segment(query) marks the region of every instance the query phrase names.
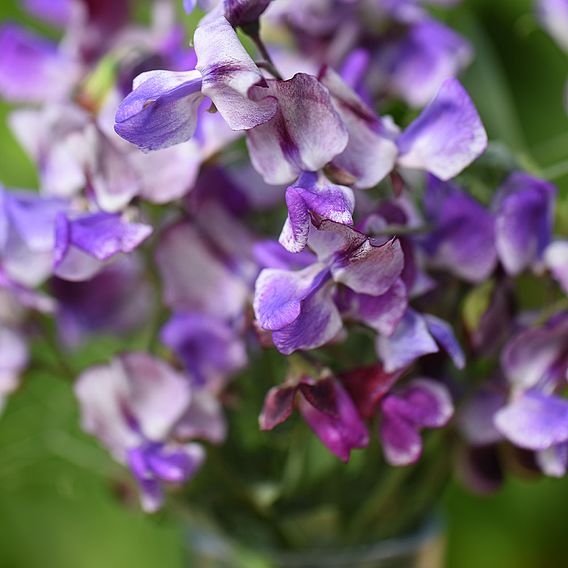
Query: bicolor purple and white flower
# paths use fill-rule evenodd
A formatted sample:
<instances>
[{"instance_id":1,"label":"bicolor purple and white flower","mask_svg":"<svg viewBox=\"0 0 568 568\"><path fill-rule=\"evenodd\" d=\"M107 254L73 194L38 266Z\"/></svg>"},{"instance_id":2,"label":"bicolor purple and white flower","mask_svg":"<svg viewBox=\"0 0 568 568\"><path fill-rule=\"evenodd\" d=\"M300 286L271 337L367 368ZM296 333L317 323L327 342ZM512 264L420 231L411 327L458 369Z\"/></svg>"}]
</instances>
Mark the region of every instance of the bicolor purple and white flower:
<instances>
[{"instance_id":1,"label":"bicolor purple and white flower","mask_svg":"<svg viewBox=\"0 0 568 568\"><path fill-rule=\"evenodd\" d=\"M167 364L144 353L128 353L114 359L111 364L92 367L82 373L75 384L75 392L79 402L83 429L98 438L116 460L130 468L140 488L142 507L150 513L161 507L164 498L163 485L184 483L194 475L204 461L205 453L202 445L185 440L193 438L209 439L210 430L214 441L218 441L219 433L224 429L222 416L217 415L213 421L208 413L197 407L192 409L192 405L200 402L194 400L194 394L187 378L175 371ZM194 418L206 419L201 428ZM186 432L200 433L195 436L182 435Z\"/></svg>"}]
</instances>

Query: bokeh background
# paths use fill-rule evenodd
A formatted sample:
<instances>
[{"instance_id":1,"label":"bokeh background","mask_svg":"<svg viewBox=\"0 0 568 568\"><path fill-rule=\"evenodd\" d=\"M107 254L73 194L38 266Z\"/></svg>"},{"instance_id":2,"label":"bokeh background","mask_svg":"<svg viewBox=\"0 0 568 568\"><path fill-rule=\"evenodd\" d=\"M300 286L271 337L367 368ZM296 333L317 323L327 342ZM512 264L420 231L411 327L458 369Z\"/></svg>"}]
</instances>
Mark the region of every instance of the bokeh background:
<instances>
[{"instance_id":1,"label":"bokeh background","mask_svg":"<svg viewBox=\"0 0 568 568\"><path fill-rule=\"evenodd\" d=\"M119 472L102 450L78 429L77 412L69 385L39 368L27 374L24 386L12 397L0 419L0 568L127 568L182 567L183 537L174 523L165 516L144 517L134 506L125 505ZM476 49L476 61L462 78L477 105L491 139L503 141L533 169L554 180L560 188L559 219L564 232L568 226L568 118L565 105L568 59L538 25L532 0L463 0L462 7L439 15L471 40ZM559 568L567 565L568 480L510 479L498 494L481 499L455 483L447 489L442 505L447 525L448 544L447 561L448 568ZM16 144L4 124L9 108L0 102L0 182L11 187L36 187L34 168ZM15 0L0 0L0 19L25 20ZM97 358L93 350L113 350L104 340L88 347L83 356Z\"/></svg>"}]
</instances>

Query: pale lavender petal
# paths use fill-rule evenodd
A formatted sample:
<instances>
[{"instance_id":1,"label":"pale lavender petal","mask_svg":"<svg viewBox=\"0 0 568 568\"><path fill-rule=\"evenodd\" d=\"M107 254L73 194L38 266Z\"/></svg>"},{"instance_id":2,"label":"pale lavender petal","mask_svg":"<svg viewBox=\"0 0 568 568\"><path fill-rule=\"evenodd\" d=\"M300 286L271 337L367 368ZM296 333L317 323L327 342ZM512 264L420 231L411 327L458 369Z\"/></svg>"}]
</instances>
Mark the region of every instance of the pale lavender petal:
<instances>
[{"instance_id":1,"label":"pale lavender petal","mask_svg":"<svg viewBox=\"0 0 568 568\"><path fill-rule=\"evenodd\" d=\"M325 67L319 76L320 80L330 91L335 108L343 120L348 131L349 141L344 151L333 159L333 164L356 178L355 187L360 188L368 188L377 184L393 169L398 153L398 149L395 140L397 132L389 129L346 83L330 67Z\"/></svg>"},{"instance_id":2,"label":"pale lavender petal","mask_svg":"<svg viewBox=\"0 0 568 568\"><path fill-rule=\"evenodd\" d=\"M564 442L550 447L550 448L536 452L535 456L537 463L545 475L558 478L563 478L566 474L568 467L568 443Z\"/></svg>"},{"instance_id":3,"label":"pale lavender petal","mask_svg":"<svg viewBox=\"0 0 568 568\"><path fill-rule=\"evenodd\" d=\"M305 171L295 183L286 190L286 202L288 209L288 217L279 239L280 243L291 252L299 252L304 249L307 243L311 223L310 212L314 212L324 218L343 224L353 224L352 215L354 207L354 196L352 190L347 187L333 184L322 175Z\"/></svg>"},{"instance_id":4,"label":"pale lavender petal","mask_svg":"<svg viewBox=\"0 0 568 568\"><path fill-rule=\"evenodd\" d=\"M514 388L518 390L528 389L539 384L546 384L550 381L556 382L561 380L565 377L568 364L568 314L563 312L543 326L527 330L519 333L510 340L502 352L501 363L506 376Z\"/></svg>"},{"instance_id":5,"label":"pale lavender petal","mask_svg":"<svg viewBox=\"0 0 568 568\"><path fill-rule=\"evenodd\" d=\"M287 81L268 80L267 87L257 86L251 89L250 95L253 100L262 101L269 97L278 101L278 110L271 120L254 128L248 132L247 141L252 163L268 184L290 183L301 171L316 171L322 168L347 147L348 134L343 122L334 108L328 90L313 76L299 73Z\"/></svg>"},{"instance_id":6,"label":"pale lavender petal","mask_svg":"<svg viewBox=\"0 0 568 568\"><path fill-rule=\"evenodd\" d=\"M358 293L378 296L384 293L393 286L401 274L404 264L404 256L398 239L393 239L383 244L373 244L373 240L367 239L360 246L345 253L335 259L332 265L331 270L334 280L345 285Z\"/></svg>"},{"instance_id":7,"label":"pale lavender petal","mask_svg":"<svg viewBox=\"0 0 568 568\"><path fill-rule=\"evenodd\" d=\"M538 14L543 24L549 33L567 53L568 51L568 2L565 0L538 0L537 7Z\"/></svg>"},{"instance_id":8,"label":"pale lavender petal","mask_svg":"<svg viewBox=\"0 0 568 568\"><path fill-rule=\"evenodd\" d=\"M273 332L273 340L275 345L280 352L287 355L299 349L314 349L323 345L334 339L342 328L342 321L338 310L333 300L333 286L329 282L314 292L302 301L300 314L290 325Z\"/></svg>"},{"instance_id":9,"label":"pale lavender petal","mask_svg":"<svg viewBox=\"0 0 568 568\"><path fill-rule=\"evenodd\" d=\"M405 315L391 336L378 335L376 346L378 354L382 361L386 372L392 372L411 364L416 359L424 355L438 352L439 348L433 338L423 317L412 310L408 309Z\"/></svg>"},{"instance_id":10,"label":"pale lavender petal","mask_svg":"<svg viewBox=\"0 0 568 568\"><path fill-rule=\"evenodd\" d=\"M183 7L185 11L187 14L191 14L195 8L197 4L197 0L183 0Z\"/></svg>"},{"instance_id":11,"label":"pale lavender petal","mask_svg":"<svg viewBox=\"0 0 568 568\"><path fill-rule=\"evenodd\" d=\"M349 295L349 304L351 312L353 318L363 322L371 327L380 333L388 336L392 334L405 313L408 305L408 296L406 288L403 282L399 278L384 294L377 296L373 296L353 293Z\"/></svg>"},{"instance_id":12,"label":"pale lavender petal","mask_svg":"<svg viewBox=\"0 0 568 568\"><path fill-rule=\"evenodd\" d=\"M203 76L202 94L210 98L231 129L236 130L250 129L269 120L276 114L277 102L267 89L259 88L266 93L255 100L249 97L249 89L258 83L265 83L261 73L242 45L231 25L224 17L215 17L197 27L194 38L195 51L198 59L197 68Z\"/></svg>"},{"instance_id":13,"label":"pale lavender petal","mask_svg":"<svg viewBox=\"0 0 568 568\"><path fill-rule=\"evenodd\" d=\"M73 8L73 0L23 0L23 4L25 8L29 13L61 28L70 22Z\"/></svg>"},{"instance_id":14,"label":"pale lavender petal","mask_svg":"<svg viewBox=\"0 0 568 568\"><path fill-rule=\"evenodd\" d=\"M348 463L351 449L368 447L369 435L366 427L358 413L355 405L348 394L338 381L334 381L337 409L337 416L331 416L315 408L304 398L300 399L299 409L305 420L326 447L343 461Z\"/></svg>"},{"instance_id":15,"label":"pale lavender petal","mask_svg":"<svg viewBox=\"0 0 568 568\"><path fill-rule=\"evenodd\" d=\"M187 141L195 133L197 118L197 111L203 97L201 93L202 79L200 71L177 72L160 70L146 72L134 79L134 91L126 97L117 110L115 129L120 136L145 151L156 150Z\"/></svg>"},{"instance_id":16,"label":"pale lavender petal","mask_svg":"<svg viewBox=\"0 0 568 568\"><path fill-rule=\"evenodd\" d=\"M462 370L465 366L465 356L463 351L455 336L451 325L441 319L431 315L425 315L424 318L431 334L435 339L439 345L441 345L451 358L457 368Z\"/></svg>"},{"instance_id":17,"label":"pale lavender petal","mask_svg":"<svg viewBox=\"0 0 568 568\"><path fill-rule=\"evenodd\" d=\"M0 398L16 389L19 384L20 375L28 363L29 355L27 343L23 334L15 329L2 325L0 328Z\"/></svg>"},{"instance_id":18,"label":"pale lavender petal","mask_svg":"<svg viewBox=\"0 0 568 568\"><path fill-rule=\"evenodd\" d=\"M225 439L227 431L227 424L223 414L222 406L219 400L210 392L204 388L200 388L192 391L191 401L186 411L178 421L175 426L175 437L184 440L194 439L205 440L217 444L222 443Z\"/></svg>"},{"instance_id":19,"label":"pale lavender petal","mask_svg":"<svg viewBox=\"0 0 568 568\"><path fill-rule=\"evenodd\" d=\"M379 433L383 446L383 451L387 462L394 466L405 466L416 462L420 458L422 451L422 443L420 435L413 425L408 422L395 413L385 412L382 417L379 427Z\"/></svg>"},{"instance_id":20,"label":"pale lavender petal","mask_svg":"<svg viewBox=\"0 0 568 568\"><path fill-rule=\"evenodd\" d=\"M222 318L233 318L241 314L249 294L249 288L247 283L231 270L231 266L215 253L214 249L189 222L181 222L170 227L161 235L156 254L156 259L163 282L164 300L169 307L181 310L201 312Z\"/></svg>"},{"instance_id":21,"label":"pale lavender petal","mask_svg":"<svg viewBox=\"0 0 568 568\"><path fill-rule=\"evenodd\" d=\"M306 249L298 253L292 253L287 250L276 240L266 240L258 242L254 245L253 251L254 257L259 266L263 268L275 268L292 270L305 268L317 262L316 258L311 252Z\"/></svg>"},{"instance_id":22,"label":"pale lavender petal","mask_svg":"<svg viewBox=\"0 0 568 568\"><path fill-rule=\"evenodd\" d=\"M178 445L160 447L160 451L148 452L146 458L149 468L155 476L164 481L171 483L181 483L188 480L197 470L201 465L205 457L205 452L202 446L198 444L189 444L185 446L176 446Z\"/></svg>"},{"instance_id":23,"label":"pale lavender petal","mask_svg":"<svg viewBox=\"0 0 568 568\"><path fill-rule=\"evenodd\" d=\"M403 133L397 141L400 153L398 164L403 167L428 171L444 181L457 175L485 151L487 144L487 136L478 114L468 94L456 79L448 79L442 85L437 95L422 112L419 116Z\"/></svg>"},{"instance_id":24,"label":"pale lavender petal","mask_svg":"<svg viewBox=\"0 0 568 568\"><path fill-rule=\"evenodd\" d=\"M568 241L555 241L547 247L544 253L544 260L545 264L567 295L568 293Z\"/></svg>"},{"instance_id":25,"label":"pale lavender petal","mask_svg":"<svg viewBox=\"0 0 568 568\"><path fill-rule=\"evenodd\" d=\"M496 244L500 259L509 274L516 275L526 268L541 260L544 250L551 241L556 189L553 185L547 182L522 173L513 173L500 188L497 200L496 225Z\"/></svg>"},{"instance_id":26,"label":"pale lavender petal","mask_svg":"<svg viewBox=\"0 0 568 568\"><path fill-rule=\"evenodd\" d=\"M299 317L302 310L302 303L313 291L318 289L326 279L329 279L329 273L322 264L315 264L297 272L278 269L265 269L260 273L255 286L254 310L261 327L266 330L279 330L292 323Z\"/></svg>"},{"instance_id":27,"label":"pale lavender petal","mask_svg":"<svg viewBox=\"0 0 568 568\"><path fill-rule=\"evenodd\" d=\"M545 450L557 444L568 442L568 401L558 397L544 394L534 391L528 391L517 398L498 412L495 417L495 425L504 436L516 445L523 448L533 450Z\"/></svg>"},{"instance_id":28,"label":"pale lavender petal","mask_svg":"<svg viewBox=\"0 0 568 568\"><path fill-rule=\"evenodd\" d=\"M467 441L471 444L477 446L482 446L496 443L502 440L503 436L497 429L494 424L494 418L497 412L506 405L506 393L496 389L482 388L459 410L458 419L459 427Z\"/></svg>"},{"instance_id":29,"label":"pale lavender petal","mask_svg":"<svg viewBox=\"0 0 568 568\"><path fill-rule=\"evenodd\" d=\"M168 435L176 423L183 415L191 401L191 390L187 379L167 364L144 353L128 353L118 357L113 364L112 370L118 375L123 374L127 385L125 393L119 403L134 419L141 433L148 439L152 441L161 441Z\"/></svg>"}]
</instances>

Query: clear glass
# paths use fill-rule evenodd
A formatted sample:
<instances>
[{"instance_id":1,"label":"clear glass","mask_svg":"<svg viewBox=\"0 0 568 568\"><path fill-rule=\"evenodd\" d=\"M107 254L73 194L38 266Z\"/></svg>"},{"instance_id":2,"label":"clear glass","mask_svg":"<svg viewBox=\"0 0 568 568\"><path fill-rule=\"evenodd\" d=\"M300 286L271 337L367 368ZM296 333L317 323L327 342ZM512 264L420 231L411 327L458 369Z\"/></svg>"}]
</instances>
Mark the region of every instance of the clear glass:
<instances>
[{"instance_id":1,"label":"clear glass","mask_svg":"<svg viewBox=\"0 0 568 568\"><path fill-rule=\"evenodd\" d=\"M195 527L187 528L188 568L415 568L442 568L445 548L442 524L438 519L430 521L420 530L412 534L386 540L367 546L335 550L327 548L295 552L283 552L252 550L222 537L218 534Z\"/></svg>"}]
</instances>

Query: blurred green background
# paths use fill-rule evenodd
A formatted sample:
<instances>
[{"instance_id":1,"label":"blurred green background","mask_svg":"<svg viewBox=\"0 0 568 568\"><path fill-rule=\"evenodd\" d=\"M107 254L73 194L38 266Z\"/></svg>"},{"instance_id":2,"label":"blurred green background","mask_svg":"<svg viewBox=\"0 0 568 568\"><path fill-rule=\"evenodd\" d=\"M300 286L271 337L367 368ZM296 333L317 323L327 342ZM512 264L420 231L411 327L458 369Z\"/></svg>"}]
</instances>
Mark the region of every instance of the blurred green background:
<instances>
[{"instance_id":1,"label":"blurred green background","mask_svg":"<svg viewBox=\"0 0 568 568\"><path fill-rule=\"evenodd\" d=\"M145 517L133 508L119 503L121 473L94 442L78 430L75 404L68 384L39 370L28 373L23 387L11 398L0 420L0 568L148 568L158 566L177 568L182 565L182 538L176 526L164 516ZM537 25L531 0L464 0L462 6L444 17L473 42L478 57L463 79L478 107L491 138L504 141L533 168L554 179L561 189L558 216L565 233L568 222L568 118L564 107L565 85L568 78L568 58ZM476 497L457 485L448 488L443 504L447 520L449 542L447 566L451 568L555 568L567 565L565 536L568 523L568 479L530 481L510 480L499 494L488 498ZM4 125L8 107L0 104L0 182L9 186L24 187L36 184L33 167L16 145ZM15 0L0 0L0 19L22 19ZM109 485L109 476L116 480Z\"/></svg>"}]
</instances>

